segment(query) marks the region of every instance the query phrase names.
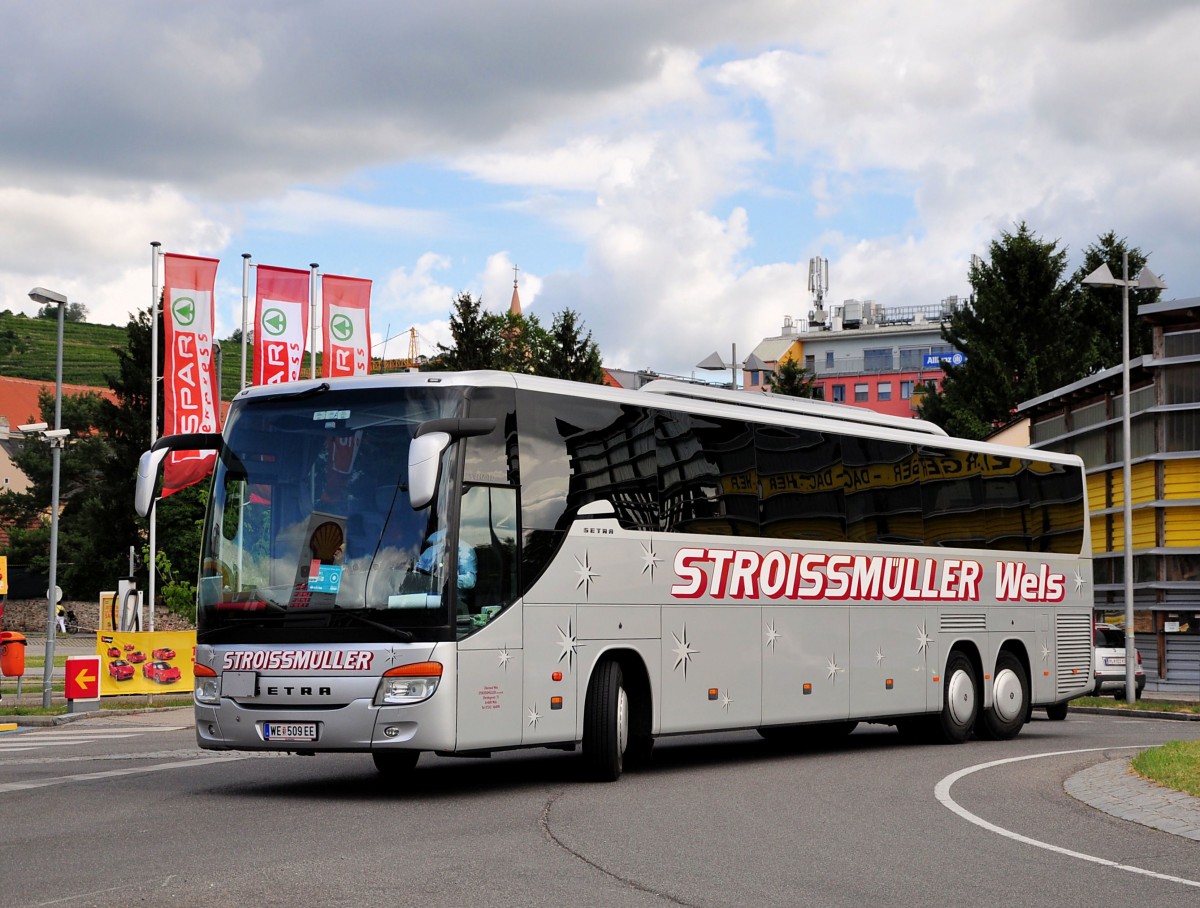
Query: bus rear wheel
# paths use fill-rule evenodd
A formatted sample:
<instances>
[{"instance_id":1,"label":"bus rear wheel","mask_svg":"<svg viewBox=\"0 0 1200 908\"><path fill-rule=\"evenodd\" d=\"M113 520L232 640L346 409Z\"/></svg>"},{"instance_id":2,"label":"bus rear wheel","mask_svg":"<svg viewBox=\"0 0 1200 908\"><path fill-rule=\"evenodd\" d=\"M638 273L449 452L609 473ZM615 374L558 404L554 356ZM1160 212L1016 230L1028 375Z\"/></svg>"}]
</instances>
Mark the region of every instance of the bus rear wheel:
<instances>
[{"instance_id":1,"label":"bus rear wheel","mask_svg":"<svg viewBox=\"0 0 1200 908\"><path fill-rule=\"evenodd\" d=\"M950 654L945 667L943 691L943 707L937 718L937 727L941 737L946 743L957 744L965 742L973 729L979 710L979 688L974 667L966 655L956 650Z\"/></svg>"},{"instance_id":2,"label":"bus rear wheel","mask_svg":"<svg viewBox=\"0 0 1200 908\"><path fill-rule=\"evenodd\" d=\"M1026 720L1029 700L1029 682L1022 664L1014 655L1006 651L1001 653L997 661L993 684L993 705L982 712L976 731L981 737L997 740L1008 740L1017 736Z\"/></svg>"},{"instance_id":3,"label":"bus rear wheel","mask_svg":"<svg viewBox=\"0 0 1200 908\"><path fill-rule=\"evenodd\" d=\"M630 716L628 696L624 686L621 666L614 660L605 660L597 666L590 681L585 710L583 736L583 751L588 774L593 780L608 782L617 780L622 773L630 736Z\"/></svg>"},{"instance_id":4,"label":"bus rear wheel","mask_svg":"<svg viewBox=\"0 0 1200 908\"><path fill-rule=\"evenodd\" d=\"M391 777L401 778L413 770L418 762L420 751L410 750L378 750L372 752L372 757L375 767L381 774Z\"/></svg>"}]
</instances>

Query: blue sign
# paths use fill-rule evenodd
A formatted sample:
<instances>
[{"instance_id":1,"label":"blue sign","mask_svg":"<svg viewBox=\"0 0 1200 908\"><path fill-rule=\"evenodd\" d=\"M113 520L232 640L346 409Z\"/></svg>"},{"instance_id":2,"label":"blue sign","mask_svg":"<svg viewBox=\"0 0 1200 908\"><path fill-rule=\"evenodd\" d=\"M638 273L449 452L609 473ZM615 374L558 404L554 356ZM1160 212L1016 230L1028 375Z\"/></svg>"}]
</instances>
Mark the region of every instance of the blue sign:
<instances>
[{"instance_id":1,"label":"blue sign","mask_svg":"<svg viewBox=\"0 0 1200 908\"><path fill-rule=\"evenodd\" d=\"M965 356L959 352L955 351L953 352L946 352L929 354L925 354L923 360L923 368L940 368L943 361L955 366L962 365L966 360Z\"/></svg>"},{"instance_id":2,"label":"blue sign","mask_svg":"<svg viewBox=\"0 0 1200 908\"><path fill-rule=\"evenodd\" d=\"M316 574L310 573L307 586L309 591L315 593L331 593L336 594L339 590L343 567L339 565L320 564Z\"/></svg>"}]
</instances>

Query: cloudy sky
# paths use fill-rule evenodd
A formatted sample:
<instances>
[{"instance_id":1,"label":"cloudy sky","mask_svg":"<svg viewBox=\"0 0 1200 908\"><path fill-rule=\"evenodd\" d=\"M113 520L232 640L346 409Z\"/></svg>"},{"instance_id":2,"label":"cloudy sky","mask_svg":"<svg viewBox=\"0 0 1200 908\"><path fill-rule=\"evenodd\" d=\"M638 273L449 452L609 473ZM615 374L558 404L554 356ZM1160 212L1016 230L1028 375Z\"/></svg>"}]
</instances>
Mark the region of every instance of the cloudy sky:
<instances>
[{"instance_id":1,"label":"cloudy sky","mask_svg":"<svg viewBox=\"0 0 1200 908\"><path fill-rule=\"evenodd\" d=\"M34 313L27 290L44 285L88 306L90 322L119 324L151 302L150 241L172 252L218 257L218 337L241 323L241 259L372 278L375 354L404 355L407 329L416 326L425 354L446 340L451 300L466 289L495 311L507 308L517 265L522 301L545 321L567 306L579 311L610 366L686 375L713 350L743 354L813 306L806 282L810 257L829 259L829 300L872 299L887 305L919 305L966 293L969 258L1020 221L1068 248L1074 269L1083 248L1111 229L1145 251L1175 298L1200 295L1200 61L1200 3L1067 0L828 2L809 0L441 0L437 3L334 0L79 3L0 1L0 309Z\"/></svg>"}]
</instances>

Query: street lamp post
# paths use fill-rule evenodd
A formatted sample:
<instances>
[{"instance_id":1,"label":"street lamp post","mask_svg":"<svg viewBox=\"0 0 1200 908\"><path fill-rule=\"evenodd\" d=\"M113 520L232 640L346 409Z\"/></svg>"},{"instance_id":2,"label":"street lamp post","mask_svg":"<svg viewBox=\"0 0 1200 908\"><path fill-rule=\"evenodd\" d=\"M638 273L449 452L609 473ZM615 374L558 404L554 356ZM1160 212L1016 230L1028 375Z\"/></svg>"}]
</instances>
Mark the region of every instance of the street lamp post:
<instances>
[{"instance_id":1,"label":"street lamp post","mask_svg":"<svg viewBox=\"0 0 1200 908\"><path fill-rule=\"evenodd\" d=\"M731 350L731 361L727 364L723 362L719 354L715 351L698 364L697 368L712 371L722 371L727 368L731 370L731 390L738 390L737 373L740 367L752 372L771 371L767 364L752 352L743 364L737 361L736 344L733 344Z\"/></svg>"},{"instance_id":2,"label":"street lamp post","mask_svg":"<svg viewBox=\"0 0 1200 908\"><path fill-rule=\"evenodd\" d=\"M1106 264L1102 264L1082 280L1084 284L1096 286L1120 286L1122 290L1122 389L1123 469L1122 473L1123 495L1123 561L1125 612L1125 688L1126 702L1133 705L1136 701L1136 688L1135 683L1137 659L1134 624L1131 480L1131 409L1129 331L1129 290L1131 286L1137 289L1166 289L1166 285L1152 272L1143 268L1137 280L1130 280L1128 274L1128 251L1122 250L1122 278L1115 278Z\"/></svg>"},{"instance_id":3,"label":"street lamp post","mask_svg":"<svg viewBox=\"0 0 1200 908\"><path fill-rule=\"evenodd\" d=\"M61 429L64 312L68 297L41 287L36 287L28 293L32 300L44 306L52 304L57 307L56 381L54 427L50 431L41 425L40 435L50 443L52 463L51 528L47 601L47 638L43 679L43 708L50 709L52 697L52 680L57 624L56 620L57 592L57 557L58 541L61 450L70 431Z\"/></svg>"}]
</instances>

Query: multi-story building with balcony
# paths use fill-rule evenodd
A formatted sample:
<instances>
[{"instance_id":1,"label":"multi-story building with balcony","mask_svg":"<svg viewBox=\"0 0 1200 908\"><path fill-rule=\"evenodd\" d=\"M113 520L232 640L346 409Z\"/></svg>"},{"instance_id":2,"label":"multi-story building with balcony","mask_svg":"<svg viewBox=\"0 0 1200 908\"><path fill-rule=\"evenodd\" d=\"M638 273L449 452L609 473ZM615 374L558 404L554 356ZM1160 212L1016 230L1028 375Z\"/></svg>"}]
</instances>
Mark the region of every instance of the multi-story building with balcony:
<instances>
[{"instance_id":1,"label":"multi-story building with balcony","mask_svg":"<svg viewBox=\"0 0 1200 908\"><path fill-rule=\"evenodd\" d=\"M847 300L799 324L786 317L780 336L763 339L752 354L772 368L793 358L815 377L825 400L860 406L891 415L915 416L917 388L930 381L940 386L943 374L941 360L962 356L941 338L941 326L961 303L957 297L951 297L931 306L884 307L872 301ZM765 373L746 371L743 376L745 389L753 389L765 384Z\"/></svg>"},{"instance_id":2,"label":"multi-story building with balcony","mask_svg":"<svg viewBox=\"0 0 1200 908\"><path fill-rule=\"evenodd\" d=\"M1130 496L1135 636L1150 690L1200 691L1200 297L1141 305L1137 313L1153 325L1153 352L1130 362ZM1118 365L1020 405L1017 413L1028 418L1031 447L1078 454L1086 464L1094 567L1096 619L1122 623L1125 615L1122 365Z\"/></svg>"}]
</instances>

